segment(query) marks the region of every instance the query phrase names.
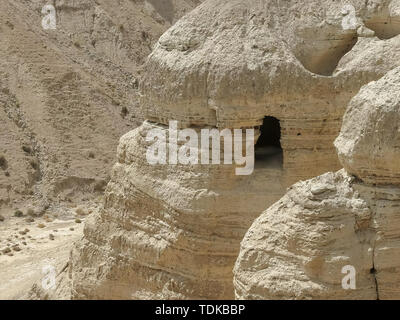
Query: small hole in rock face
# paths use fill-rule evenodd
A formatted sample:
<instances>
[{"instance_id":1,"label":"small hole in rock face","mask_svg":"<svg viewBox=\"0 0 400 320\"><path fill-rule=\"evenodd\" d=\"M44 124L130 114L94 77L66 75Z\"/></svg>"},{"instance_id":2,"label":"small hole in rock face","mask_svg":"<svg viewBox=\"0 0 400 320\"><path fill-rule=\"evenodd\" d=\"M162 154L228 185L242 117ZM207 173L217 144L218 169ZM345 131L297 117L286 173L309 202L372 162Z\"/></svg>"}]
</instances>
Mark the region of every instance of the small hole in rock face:
<instances>
[{"instance_id":1,"label":"small hole in rock face","mask_svg":"<svg viewBox=\"0 0 400 320\"><path fill-rule=\"evenodd\" d=\"M301 133L298 133L297 136L301 136Z\"/></svg>"},{"instance_id":2,"label":"small hole in rock face","mask_svg":"<svg viewBox=\"0 0 400 320\"><path fill-rule=\"evenodd\" d=\"M376 269L375 268L371 268L370 270L370 274L376 274Z\"/></svg>"},{"instance_id":3,"label":"small hole in rock face","mask_svg":"<svg viewBox=\"0 0 400 320\"><path fill-rule=\"evenodd\" d=\"M261 134L255 146L255 157L256 167L281 168L283 164L283 151L281 145L281 129L280 122L277 118L271 117L264 117L263 124L260 128L260 132Z\"/></svg>"}]
</instances>

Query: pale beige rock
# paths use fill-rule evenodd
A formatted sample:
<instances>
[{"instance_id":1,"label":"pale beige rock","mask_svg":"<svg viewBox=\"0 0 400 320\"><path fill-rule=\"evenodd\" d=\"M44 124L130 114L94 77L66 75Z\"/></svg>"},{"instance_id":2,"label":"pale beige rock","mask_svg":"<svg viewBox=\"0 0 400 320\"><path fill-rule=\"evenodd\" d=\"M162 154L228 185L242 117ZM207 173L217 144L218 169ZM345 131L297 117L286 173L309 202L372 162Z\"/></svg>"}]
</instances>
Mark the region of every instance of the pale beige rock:
<instances>
[{"instance_id":1,"label":"pale beige rock","mask_svg":"<svg viewBox=\"0 0 400 320\"><path fill-rule=\"evenodd\" d=\"M350 104L336 146L345 169L335 173L329 173L307 181L295 184L284 197L261 215L250 228L241 244L240 254L235 266L235 289L237 299L399 299L400 243L399 233L400 227L398 209L400 202L400 188L398 158L400 97L399 93L400 68L396 68L381 79L365 86ZM356 271L356 290L345 290L342 286L342 267L352 265Z\"/></svg>"},{"instance_id":2,"label":"pale beige rock","mask_svg":"<svg viewBox=\"0 0 400 320\"><path fill-rule=\"evenodd\" d=\"M147 71L141 84L143 117L158 123L168 124L168 120L179 120L183 127L208 125L224 128L253 127L261 125L264 116L273 116L280 120L282 135L281 140L284 156L284 185L290 185L299 180L318 175L333 169L339 169L336 153L332 143L340 131L341 119L350 100L364 84L378 79L394 67L399 65L400 41L395 35L400 33L399 15L395 9L398 1L351 1L356 10L358 24L364 28L359 37L356 30L342 30L344 3L328 1L298 1L294 0L281 2L269 1L220 0L206 2L179 21L161 37L146 64ZM385 42L373 36L364 24L374 29L383 26L391 27Z\"/></svg>"},{"instance_id":3,"label":"pale beige rock","mask_svg":"<svg viewBox=\"0 0 400 320\"><path fill-rule=\"evenodd\" d=\"M245 236L235 268L235 281L236 297L240 299L324 299L347 298L372 299L376 297L374 278L369 271L373 267L371 233L371 212L366 201L359 198L352 184L352 179L343 170L335 174L329 173L314 179L294 185L285 196L266 211L254 223ZM357 290L344 290L340 282L344 276L341 271L345 265L353 265L358 272L357 283ZM319 189L318 193L313 191Z\"/></svg>"},{"instance_id":4,"label":"pale beige rock","mask_svg":"<svg viewBox=\"0 0 400 320\"><path fill-rule=\"evenodd\" d=\"M341 132L335 143L340 160L346 170L369 184L400 184L400 72L399 67L377 82L373 82L364 87L356 97L352 100L344 118Z\"/></svg>"},{"instance_id":5,"label":"pale beige rock","mask_svg":"<svg viewBox=\"0 0 400 320\"><path fill-rule=\"evenodd\" d=\"M357 25L351 30L343 30L343 4L330 1L283 1L279 7L275 1L211 0L205 2L178 22L161 37L146 64L146 75L141 83L142 118L150 120L122 138L118 151L118 161L113 170L107 190L104 208L86 224L84 239L77 244L72 254L70 268L74 298L167 299L225 299L234 297L232 270L238 254L240 241L255 218L284 194L286 187L300 180L341 168L332 143L339 133L342 116L349 101L363 85L382 76L400 62L399 37L382 40L371 36L372 26L364 26L363 22L379 16L385 22L392 21L388 9L393 1L380 1L378 6L371 6L369 1L352 1L357 11ZM169 120L178 120L181 127L243 128L261 126L264 116L272 116L280 120L283 163L281 167L257 167L252 176L244 177L234 175L234 166L150 166L146 160L146 132L152 128L166 129ZM325 194L325 187L315 187L312 192ZM343 216L349 212L344 207Z\"/></svg>"},{"instance_id":6,"label":"pale beige rock","mask_svg":"<svg viewBox=\"0 0 400 320\"><path fill-rule=\"evenodd\" d=\"M114 167L111 180L106 191L104 209L92 219L86 223L84 240L78 243L72 255L71 273L73 280L75 298L166 299L214 299L233 298L232 267L237 256L240 241L254 217L265 209L264 200L270 201L281 187L279 183L279 171L272 169L265 169L268 175L257 177L239 177L234 174L235 166L166 166L162 165L152 166L146 162L146 133L155 126L146 122L139 128L122 137L118 152L118 162ZM252 204L244 201L244 197L255 200ZM243 195L243 185L246 185L246 195ZM273 196L266 194L266 190L270 190ZM264 189L260 190L259 185L265 185Z\"/></svg>"}]
</instances>

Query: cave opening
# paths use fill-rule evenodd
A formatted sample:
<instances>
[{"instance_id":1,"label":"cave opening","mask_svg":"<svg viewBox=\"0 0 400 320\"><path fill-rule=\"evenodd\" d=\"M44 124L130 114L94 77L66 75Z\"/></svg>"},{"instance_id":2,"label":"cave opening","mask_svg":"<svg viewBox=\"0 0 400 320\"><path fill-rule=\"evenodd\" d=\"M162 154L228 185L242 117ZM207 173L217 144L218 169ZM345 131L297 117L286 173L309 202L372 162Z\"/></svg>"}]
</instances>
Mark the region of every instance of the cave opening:
<instances>
[{"instance_id":1,"label":"cave opening","mask_svg":"<svg viewBox=\"0 0 400 320\"><path fill-rule=\"evenodd\" d=\"M281 144L281 127L280 122L277 118L268 116L264 118L262 126L260 128L260 136L255 146L255 163L256 167L282 168L283 164L283 150Z\"/></svg>"}]
</instances>

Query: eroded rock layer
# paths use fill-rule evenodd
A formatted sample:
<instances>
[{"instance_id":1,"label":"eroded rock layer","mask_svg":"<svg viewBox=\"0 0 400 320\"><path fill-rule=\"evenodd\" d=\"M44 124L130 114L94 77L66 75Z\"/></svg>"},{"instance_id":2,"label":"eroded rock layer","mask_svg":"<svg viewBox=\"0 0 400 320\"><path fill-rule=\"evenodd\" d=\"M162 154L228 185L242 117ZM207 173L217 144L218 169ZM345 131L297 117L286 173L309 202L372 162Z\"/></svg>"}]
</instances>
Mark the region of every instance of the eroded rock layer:
<instances>
[{"instance_id":1,"label":"eroded rock layer","mask_svg":"<svg viewBox=\"0 0 400 320\"><path fill-rule=\"evenodd\" d=\"M118 162L114 167L111 180L107 188L104 208L94 219L86 223L84 240L79 244L73 257L73 274L76 297L115 298L211 298L216 299L233 298L232 267L236 259L240 241L253 217L265 209L264 202L274 201L282 188L279 183L280 170L269 169L268 179L253 179L248 176L235 176L235 166L218 166L148 165L146 158L146 148L148 143L144 140L148 131L156 126L147 122L139 128L124 136L121 140L118 152ZM243 199L243 185L246 185L246 199L252 199L251 203L246 203ZM265 189L260 189L258 185L264 185Z\"/></svg>"},{"instance_id":2,"label":"eroded rock layer","mask_svg":"<svg viewBox=\"0 0 400 320\"><path fill-rule=\"evenodd\" d=\"M339 170L336 153L332 143L340 131L341 119L350 100L359 90L362 85L379 78L399 64L399 51L400 13L398 1L350 1L346 3L327 1L271 1L220 0L206 2L179 21L161 37L146 64L147 73L141 84L141 106L145 118L167 125L169 120L179 120L184 127L209 125L224 128L254 127L261 125L265 116L271 116L280 120L282 133L281 140L284 156L284 167L290 177L286 182L290 185L297 181L321 174L334 168ZM367 28L365 23L375 30L384 23L391 31L383 41L375 35L375 31ZM354 15L354 26L347 27L347 21L352 21ZM349 5L353 8L355 12L347 11ZM376 25L370 21L380 21Z\"/></svg>"},{"instance_id":3,"label":"eroded rock layer","mask_svg":"<svg viewBox=\"0 0 400 320\"><path fill-rule=\"evenodd\" d=\"M383 78L364 87L352 101L346 114L340 136L335 143L345 169L335 173L329 173L313 179L295 184L284 197L262 214L248 231L241 245L240 254L235 266L235 280L236 298L244 299L399 299L400 243L399 207L400 203L400 184L397 177L400 173L397 160L398 144L400 137L398 115L400 111L400 97L396 89L400 81L400 67L390 72ZM345 266L352 266L356 272L356 286L348 290L341 284L345 275L341 272Z\"/></svg>"},{"instance_id":4,"label":"eroded rock layer","mask_svg":"<svg viewBox=\"0 0 400 320\"><path fill-rule=\"evenodd\" d=\"M378 7L367 1L352 1L358 18L354 29L343 29L343 5L329 1L285 1L207 0L162 36L146 64L146 75L141 84L141 105L143 118L151 120L122 138L118 152L119 159L113 170L111 180L107 188L105 206L86 226L84 239L76 245L71 258L71 272L74 298L199 298L226 299L234 296L232 271L243 235L256 217L283 195L286 188L296 182L340 167L332 142L338 134L345 107L362 85L379 78L399 63L399 37L381 40L364 24L369 18L379 16L385 21L398 16L392 1L380 1ZM234 166L170 165L151 166L146 159L146 132L154 127L165 131L170 120L178 120L180 128L256 128L257 133L266 116L278 120L283 158L279 166L270 167L258 161L252 176L236 176Z\"/></svg>"}]
</instances>

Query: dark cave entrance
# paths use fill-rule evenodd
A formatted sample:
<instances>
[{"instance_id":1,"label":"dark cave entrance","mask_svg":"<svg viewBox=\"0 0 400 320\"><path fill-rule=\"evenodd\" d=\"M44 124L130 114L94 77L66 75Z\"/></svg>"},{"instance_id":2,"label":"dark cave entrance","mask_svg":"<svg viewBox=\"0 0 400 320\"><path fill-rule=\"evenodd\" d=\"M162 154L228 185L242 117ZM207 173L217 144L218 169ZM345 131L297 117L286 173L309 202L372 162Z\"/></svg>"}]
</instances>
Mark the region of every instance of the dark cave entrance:
<instances>
[{"instance_id":1,"label":"dark cave entrance","mask_svg":"<svg viewBox=\"0 0 400 320\"><path fill-rule=\"evenodd\" d=\"M255 161L256 167L282 168L283 164L283 150L281 146L281 127L280 122L277 118L268 116L263 119L263 124L260 128L260 132L261 134L255 146Z\"/></svg>"}]
</instances>

